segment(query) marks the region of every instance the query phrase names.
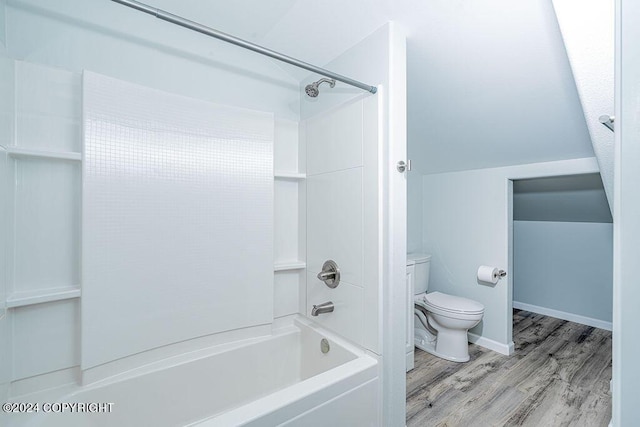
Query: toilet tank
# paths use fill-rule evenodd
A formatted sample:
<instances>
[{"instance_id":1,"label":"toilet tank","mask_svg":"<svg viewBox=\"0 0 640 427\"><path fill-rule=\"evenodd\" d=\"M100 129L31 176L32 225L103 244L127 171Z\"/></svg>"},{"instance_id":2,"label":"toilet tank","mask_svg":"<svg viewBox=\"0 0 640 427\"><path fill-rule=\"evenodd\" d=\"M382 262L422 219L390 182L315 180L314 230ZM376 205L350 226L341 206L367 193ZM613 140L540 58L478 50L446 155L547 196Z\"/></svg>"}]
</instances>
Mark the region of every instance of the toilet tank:
<instances>
[{"instance_id":1,"label":"toilet tank","mask_svg":"<svg viewBox=\"0 0 640 427\"><path fill-rule=\"evenodd\" d=\"M430 265L431 255L427 254L408 254L407 256L408 264L414 261L414 294L418 294L426 292L428 290L429 282Z\"/></svg>"}]
</instances>

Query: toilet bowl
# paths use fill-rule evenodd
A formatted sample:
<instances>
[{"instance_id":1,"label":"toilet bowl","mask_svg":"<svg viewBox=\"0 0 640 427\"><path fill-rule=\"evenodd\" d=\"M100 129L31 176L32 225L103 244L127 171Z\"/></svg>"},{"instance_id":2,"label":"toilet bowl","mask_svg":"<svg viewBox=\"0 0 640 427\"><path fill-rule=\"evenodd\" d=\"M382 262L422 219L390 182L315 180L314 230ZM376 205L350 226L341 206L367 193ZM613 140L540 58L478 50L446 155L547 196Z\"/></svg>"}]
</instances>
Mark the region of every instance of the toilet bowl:
<instances>
[{"instance_id":1,"label":"toilet bowl","mask_svg":"<svg viewBox=\"0 0 640 427\"><path fill-rule=\"evenodd\" d=\"M427 292L429 279L430 255L408 254L408 265L413 265L414 312L411 319L414 323L414 343L416 347L444 359L457 362L465 362L469 360L467 332L481 321L484 313L484 306L479 302L469 299L438 292Z\"/></svg>"},{"instance_id":2,"label":"toilet bowl","mask_svg":"<svg viewBox=\"0 0 640 427\"><path fill-rule=\"evenodd\" d=\"M419 317L415 325L415 346L441 358L457 362L465 362L469 360L467 331L479 323L484 313L484 307L476 301L446 294L439 292L417 294L414 299L416 313L420 313L424 315L414 314Z\"/></svg>"}]
</instances>

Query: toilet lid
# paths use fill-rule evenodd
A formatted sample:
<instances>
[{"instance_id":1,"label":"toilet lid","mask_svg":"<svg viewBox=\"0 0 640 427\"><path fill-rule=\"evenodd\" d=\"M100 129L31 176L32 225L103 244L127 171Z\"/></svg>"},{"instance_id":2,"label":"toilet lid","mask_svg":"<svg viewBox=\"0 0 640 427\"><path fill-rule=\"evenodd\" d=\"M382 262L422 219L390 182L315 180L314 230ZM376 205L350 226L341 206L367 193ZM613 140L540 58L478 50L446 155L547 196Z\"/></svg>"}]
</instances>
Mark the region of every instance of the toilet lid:
<instances>
[{"instance_id":1,"label":"toilet lid","mask_svg":"<svg viewBox=\"0 0 640 427\"><path fill-rule=\"evenodd\" d=\"M426 306L431 306L437 309L454 313L479 314L484 312L484 306L479 302L469 299L446 294L439 292L433 292L425 295L424 299Z\"/></svg>"}]
</instances>

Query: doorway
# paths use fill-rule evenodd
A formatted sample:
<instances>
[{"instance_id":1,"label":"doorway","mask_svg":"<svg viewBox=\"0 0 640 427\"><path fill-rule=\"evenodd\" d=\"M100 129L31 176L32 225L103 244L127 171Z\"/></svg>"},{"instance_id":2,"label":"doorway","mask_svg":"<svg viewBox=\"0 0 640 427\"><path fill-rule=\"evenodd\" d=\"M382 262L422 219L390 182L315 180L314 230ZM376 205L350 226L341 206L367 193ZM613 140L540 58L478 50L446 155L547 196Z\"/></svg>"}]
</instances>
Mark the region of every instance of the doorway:
<instances>
[{"instance_id":1,"label":"doorway","mask_svg":"<svg viewBox=\"0 0 640 427\"><path fill-rule=\"evenodd\" d=\"M513 180L512 257L513 308L528 311L611 331L612 316L613 222L600 174L587 174Z\"/></svg>"}]
</instances>

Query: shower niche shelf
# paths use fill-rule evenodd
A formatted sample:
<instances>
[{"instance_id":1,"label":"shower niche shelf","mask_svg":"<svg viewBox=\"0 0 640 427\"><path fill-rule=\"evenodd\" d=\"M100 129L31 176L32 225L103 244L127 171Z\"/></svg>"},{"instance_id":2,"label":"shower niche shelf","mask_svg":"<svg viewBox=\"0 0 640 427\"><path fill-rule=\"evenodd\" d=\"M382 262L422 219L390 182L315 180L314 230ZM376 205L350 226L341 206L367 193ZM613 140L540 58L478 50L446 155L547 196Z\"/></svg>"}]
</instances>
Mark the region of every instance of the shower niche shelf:
<instances>
[{"instance_id":1,"label":"shower niche shelf","mask_svg":"<svg viewBox=\"0 0 640 427\"><path fill-rule=\"evenodd\" d=\"M274 178L279 179L299 180L303 180L306 179L306 174L302 173L294 172L276 171L274 174Z\"/></svg>"},{"instance_id":2,"label":"shower niche shelf","mask_svg":"<svg viewBox=\"0 0 640 427\"><path fill-rule=\"evenodd\" d=\"M274 266L274 271L276 272L281 271L298 270L305 269L307 264L303 261L299 261L295 260L297 261L292 261L277 263Z\"/></svg>"},{"instance_id":3,"label":"shower niche shelf","mask_svg":"<svg viewBox=\"0 0 640 427\"><path fill-rule=\"evenodd\" d=\"M13 157L30 157L35 158L56 159L61 160L82 161L82 154L78 152L62 152L31 149L22 148L13 146L14 147L7 147L6 149L8 154Z\"/></svg>"},{"instance_id":4,"label":"shower niche shelf","mask_svg":"<svg viewBox=\"0 0 640 427\"><path fill-rule=\"evenodd\" d=\"M6 303L6 308L14 308L37 304L75 298L79 298L81 295L81 291L79 287L75 286L69 287L52 288L39 290L18 292L14 293L7 298Z\"/></svg>"}]
</instances>

